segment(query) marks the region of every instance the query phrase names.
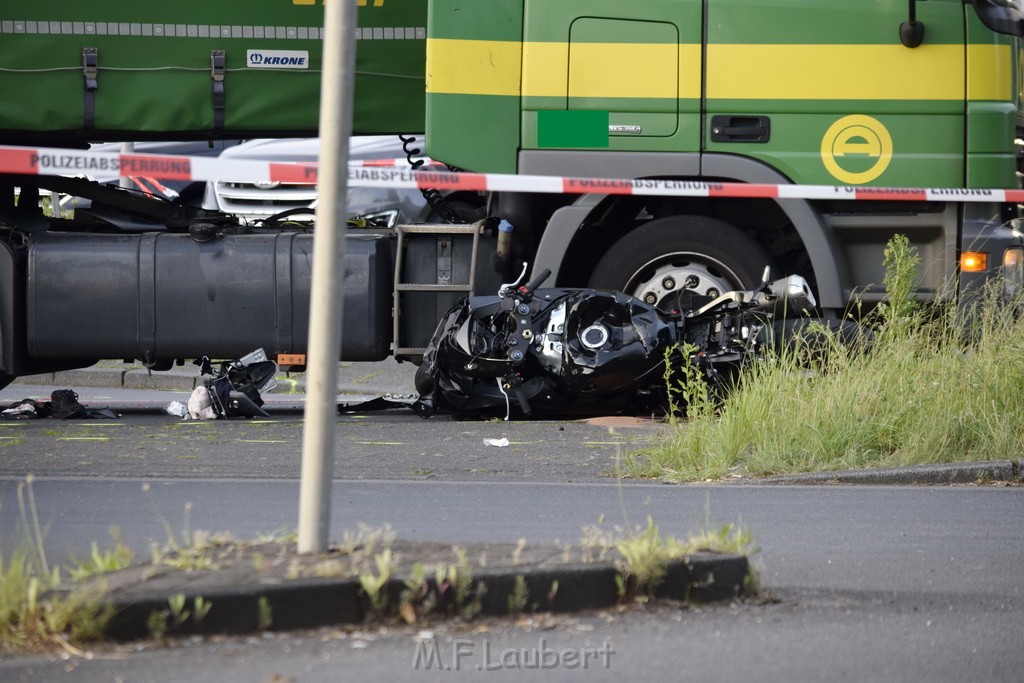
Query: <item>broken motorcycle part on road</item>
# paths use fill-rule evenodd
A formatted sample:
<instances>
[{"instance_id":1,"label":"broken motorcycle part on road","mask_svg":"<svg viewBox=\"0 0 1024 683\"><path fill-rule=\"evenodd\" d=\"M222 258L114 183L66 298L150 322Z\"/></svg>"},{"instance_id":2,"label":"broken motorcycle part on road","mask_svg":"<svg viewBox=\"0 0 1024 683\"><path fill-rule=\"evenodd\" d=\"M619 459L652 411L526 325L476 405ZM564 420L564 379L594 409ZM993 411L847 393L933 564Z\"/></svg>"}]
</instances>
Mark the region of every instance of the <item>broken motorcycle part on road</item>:
<instances>
[{"instance_id":1,"label":"broken motorcycle part on road","mask_svg":"<svg viewBox=\"0 0 1024 683\"><path fill-rule=\"evenodd\" d=\"M267 359L264 349L260 348L238 359L220 362L219 371L215 372L209 358L205 357L197 361L201 374L213 376L194 389L188 401L187 410L191 419L215 419L220 418L270 416L263 408L262 392L269 391L276 386L275 375L277 371L277 364Z\"/></svg>"}]
</instances>

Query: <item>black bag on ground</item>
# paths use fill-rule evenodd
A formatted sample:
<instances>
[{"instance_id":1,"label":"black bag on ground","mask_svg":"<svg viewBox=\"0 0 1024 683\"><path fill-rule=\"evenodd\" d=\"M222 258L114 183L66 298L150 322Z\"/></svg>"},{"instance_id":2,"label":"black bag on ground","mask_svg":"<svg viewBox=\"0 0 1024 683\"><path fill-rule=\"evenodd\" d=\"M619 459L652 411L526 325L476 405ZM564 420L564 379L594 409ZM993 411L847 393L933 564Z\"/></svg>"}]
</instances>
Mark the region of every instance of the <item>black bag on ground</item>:
<instances>
[{"instance_id":1,"label":"black bag on ground","mask_svg":"<svg viewBox=\"0 0 1024 683\"><path fill-rule=\"evenodd\" d=\"M51 392L51 409L49 417L60 419L76 419L85 418L87 414L86 408L79 402L77 393L70 389L62 389Z\"/></svg>"}]
</instances>

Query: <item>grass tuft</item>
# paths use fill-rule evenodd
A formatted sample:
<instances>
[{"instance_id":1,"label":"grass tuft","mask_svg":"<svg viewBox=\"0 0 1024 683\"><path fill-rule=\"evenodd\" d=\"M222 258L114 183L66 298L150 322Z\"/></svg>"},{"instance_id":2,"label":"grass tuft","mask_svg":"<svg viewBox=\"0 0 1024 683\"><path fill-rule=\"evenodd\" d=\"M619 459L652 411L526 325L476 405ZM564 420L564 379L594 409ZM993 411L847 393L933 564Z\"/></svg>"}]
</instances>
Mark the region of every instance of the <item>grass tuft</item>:
<instances>
[{"instance_id":1,"label":"grass tuft","mask_svg":"<svg viewBox=\"0 0 1024 683\"><path fill-rule=\"evenodd\" d=\"M100 638L113 612L102 592L91 591L63 583L60 567L49 567L43 548L43 537L34 496L32 477L18 484L18 499L25 540L9 552L0 551L0 653L52 649L55 644L73 652L73 645ZM102 571L102 567L89 564L98 558L99 562L109 564L110 553L94 548L94 558L82 564L73 564L68 569L71 577L93 575Z\"/></svg>"}]
</instances>

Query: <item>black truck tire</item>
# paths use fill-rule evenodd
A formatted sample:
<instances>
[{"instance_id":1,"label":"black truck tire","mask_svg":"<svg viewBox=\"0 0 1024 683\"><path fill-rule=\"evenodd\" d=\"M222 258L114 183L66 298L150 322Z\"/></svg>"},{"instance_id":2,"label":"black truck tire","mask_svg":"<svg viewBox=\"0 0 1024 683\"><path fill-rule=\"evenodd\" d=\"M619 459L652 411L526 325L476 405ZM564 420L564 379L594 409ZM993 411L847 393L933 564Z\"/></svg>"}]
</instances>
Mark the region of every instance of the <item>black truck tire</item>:
<instances>
[{"instance_id":1,"label":"black truck tire","mask_svg":"<svg viewBox=\"0 0 1024 683\"><path fill-rule=\"evenodd\" d=\"M619 290L657 306L675 299L680 288L687 288L702 296L716 296L726 291L753 288L761 283L765 267L772 267L772 277L779 277L769 255L754 239L734 226L717 219L700 216L672 216L652 220L620 238L602 257L593 272L588 285L595 288Z\"/></svg>"}]
</instances>

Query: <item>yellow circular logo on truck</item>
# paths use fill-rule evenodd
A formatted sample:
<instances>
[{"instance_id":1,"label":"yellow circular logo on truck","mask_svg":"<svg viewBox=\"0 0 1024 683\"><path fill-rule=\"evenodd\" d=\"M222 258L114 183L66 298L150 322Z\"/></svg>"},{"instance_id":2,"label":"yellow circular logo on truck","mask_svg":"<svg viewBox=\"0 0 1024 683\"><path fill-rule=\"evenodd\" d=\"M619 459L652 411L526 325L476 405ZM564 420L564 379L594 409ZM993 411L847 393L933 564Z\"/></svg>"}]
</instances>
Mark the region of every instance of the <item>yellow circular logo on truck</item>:
<instances>
[{"instance_id":1,"label":"yellow circular logo on truck","mask_svg":"<svg viewBox=\"0 0 1024 683\"><path fill-rule=\"evenodd\" d=\"M878 178L886 169L891 161L893 149L891 136L885 126L876 119L865 115L851 115L839 119L829 127L822 140L821 154L824 165L831 175L842 182L850 184L863 184Z\"/></svg>"}]
</instances>

